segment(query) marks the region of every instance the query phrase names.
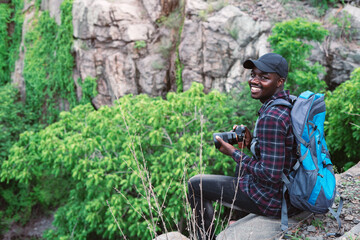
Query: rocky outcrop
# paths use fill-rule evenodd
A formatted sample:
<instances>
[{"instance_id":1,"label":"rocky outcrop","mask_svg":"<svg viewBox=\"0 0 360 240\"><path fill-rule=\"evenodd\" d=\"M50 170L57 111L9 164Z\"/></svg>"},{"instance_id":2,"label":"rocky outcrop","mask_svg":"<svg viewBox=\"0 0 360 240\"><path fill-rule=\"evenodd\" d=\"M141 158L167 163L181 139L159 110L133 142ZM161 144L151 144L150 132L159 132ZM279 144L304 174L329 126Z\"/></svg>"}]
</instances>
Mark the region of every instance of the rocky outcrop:
<instances>
[{"instance_id":1,"label":"rocky outcrop","mask_svg":"<svg viewBox=\"0 0 360 240\"><path fill-rule=\"evenodd\" d=\"M169 57L174 45L172 41L174 33L164 27L157 25L155 21L160 17L162 8L153 1L148 1L144 4L138 0L126 0L113 2L104 0L75 0L73 7L73 22L75 43L74 48L76 59L76 69L74 78L82 80L89 76L97 78L99 95L92 101L96 107L106 104L110 104L115 100L127 94L136 94L145 93L152 96L163 96L170 90L169 67Z\"/></svg>"},{"instance_id":2,"label":"rocky outcrop","mask_svg":"<svg viewBox=\"0 0 360 240\"><path fill-rule=\"evenodd\" d=\"M166 92L176 90L174 68L175 48L178 26L168 26L157 24L166 18L177 6L173 1L137 0L112 2L104 0L75 0L73 9L76 62L77 67L74 78L81 80L88 76L96 77L98 81L98 86L99 95L92 101L98 107L104 104L110 104L116 99L130 93L135 94L145 93L154 96L165 96ZM245 5L247 2L223 4L219 1L192 0L185 2L183 27L181 37L179 41L179 58L184 67L182 72L183 90L189 89L192 82L199 82L203 84L207 93L214 88L222 92L228 92L233 89L239 90L239 83L247 80L249 73L242 68L241 63L248 58L256 58L265 53L271 51L267 40L274 22L274 18L278 17L278 21L288 19L285 7L275 1L259 1L257 5ZM335 86L348 79L353 69L359 66L358 59L359 49L344 46L339 39L331 38L322 45L315 45L311 59L313 62L317 61L327 67L326 81L330 87ZM359 8L350 6L342 10L352 12ZM261 14L268 9L272 10L265 17ZM136 47L143 40L143 47Z\"/></svg>"},{"instance_id":3,"label":"rocky outcrop","mask_svg":"<svg viewBox=\"0 0 360 240\"><path fill-rule=\"evenodd\" d=\"M343 8L330 10L326 15L325 18L326 25L330 33L329 35L322 45L315 44L312 52L311 61L314 62L318 62L326 67L326 74L324 79L331 90L335 89L339 85L350 78L351 72L356 68L360 67L360 47L358 44L360 41L360 8L349 5L347 5Z\"/></svg>"},{"instance_id":4,"label":"rocky outcrop","mask_svg":"<svg viewBox=\"0 0 360 240\"><path fill-rule=\"evenodd\" d=\"M260 0L255 5L253 1L216 1L194 0L184 2L172 0L73 0L73 26L75 66L74 75L78 97L81 98L81 88L78 82L90 77L96 78L98 83L98 94L92 101L97 108L103 105L111 105L113 101L127 94L147 94L151 96L165 96L167 92L176 90L175 72L176 46L178 46L178 55L183 67L182 76L183 90L188 90L192 82L199 82L203 84L207 93L214 88L224 93L234 89L239 91L239 83L247 80L248 72L242 68L241 63L247 58L256 58L271 50L267 39L275 22L286 20L300 16L320 21L315 15L316 11L304 2L294 1L282 4L275 0L268 1ZM345 8L329 10L323 23L332 33L322 45L315 44L310 61L319 62L326 67L326 75L322 76L331 89L350 78L350 74L360 63L360 49L356 43L360 38L359 8L348 4ZM351 15L351 40L336 35L339 28L332 19ZM24 50L22 51L16 65L15 71L12 75L13 80L20 88L23 98L25 97L25 86L22 74ZM60 23L60 5L63 0L42 0L41 9L49 11L59 25ZM24 24L23 37L26 33L31 12L24 10L26 19ZM182 25L181 38L178 31Z\"/></svg>"},{"instance_id":5,"label":"rocky outcrop","mask_svg":"<svg viewBox=\"0 0 360 240\"><path fill-rule=\"evenodd\" d=\"M266 53L266 33L270 31L271 25L267 22L256 22L248 15L243 12L237 7L230 5L223 8L204 21L199 18L197 4L192 10L190 2L187 9L187 15L194 14L193 16L185 20L183 33L179 50L180 60L184 64L183 77L184 90L188 89L193 81L203 83L205 87L205 91L216 89L222 92L228 92L239 85L239 82L244 81L243 75L244 71L240 64L248 57L257 57L261 51Z\"/></svg>"}]
</instances>

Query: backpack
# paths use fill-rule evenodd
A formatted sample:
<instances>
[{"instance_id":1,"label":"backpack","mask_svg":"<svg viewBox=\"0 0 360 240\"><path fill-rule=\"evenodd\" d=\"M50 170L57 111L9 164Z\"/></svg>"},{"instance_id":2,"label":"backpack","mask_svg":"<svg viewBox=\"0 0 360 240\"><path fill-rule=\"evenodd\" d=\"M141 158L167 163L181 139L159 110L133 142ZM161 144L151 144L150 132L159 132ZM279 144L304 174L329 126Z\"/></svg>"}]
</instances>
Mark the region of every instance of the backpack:
<instances>
[{"instance_id":1,"label":"backpack","mask_svg":"<svg viewBox=\"0 0 360 240\"><path fill-rule=\"evenodd\" d=\"M307 91L302 93L299 97L291 96L291 103L283 99L277 99L270 103L266 108L276 105L282 105L291 108L291 117L293 133L296 139L297 145L298 158L296 163L292 168L288 177L283 172L282 179L284 183L281 218L281 230L286 232L288 228L287 204L285 198L285 194L287 191L291 205L299 209L318 214L323 214L330 211L337 221L340 229L341 223L339 216L342 208L343 202L341 197L337 213L331 207L337 194L335 176L333 171L333 167L325 140L324 133L325 111L325 103L323 94ZM255 153L256 135L256 127L255 125L254 138L251 147L253 154Z\"/></svg>"}]
</instances>

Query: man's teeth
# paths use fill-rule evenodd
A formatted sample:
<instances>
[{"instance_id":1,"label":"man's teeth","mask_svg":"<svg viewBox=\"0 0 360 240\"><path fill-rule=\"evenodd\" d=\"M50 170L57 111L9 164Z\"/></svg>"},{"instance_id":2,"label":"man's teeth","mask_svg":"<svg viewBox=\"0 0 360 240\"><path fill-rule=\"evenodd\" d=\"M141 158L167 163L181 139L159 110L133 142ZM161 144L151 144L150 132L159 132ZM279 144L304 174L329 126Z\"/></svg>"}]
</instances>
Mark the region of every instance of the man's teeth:
<instances>
[{"instance_id":1,"label":"man's teeth","mask_svg":"<svg viewBox=\"0 0 360 240\"><path fill-rule=\"evenodd\" d=\"M251 88L251 92L259 92L261 89L259 87L253 86Z\"/></svg>"}]
</instances>

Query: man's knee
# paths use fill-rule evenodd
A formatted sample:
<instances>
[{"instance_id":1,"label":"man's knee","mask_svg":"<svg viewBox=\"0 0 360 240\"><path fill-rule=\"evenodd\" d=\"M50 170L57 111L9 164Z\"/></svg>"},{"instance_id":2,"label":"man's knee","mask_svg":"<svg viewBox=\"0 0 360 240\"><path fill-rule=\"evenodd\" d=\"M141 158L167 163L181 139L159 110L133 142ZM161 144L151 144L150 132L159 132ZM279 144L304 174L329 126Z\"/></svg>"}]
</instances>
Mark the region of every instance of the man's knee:
<instances>
[{"instance_id":1,"label":"man's knee","mask_svg":"<svg viewBox=\"0 0 360 240\"><path fill-rule=\"evenodd\" d=\"M189 194L191 195L196 194L200 192L200 185L201 179L203 175L199 174L199 175L194 176L189 179L188 182L188 186Z\"/></svg>"},{"instance_id":2,"label":"man's knee","mask_svg":"<svg viewBox=\"0 0 360 240\"><path fill-rule=\"evenodd\" d=\"M191 177L188 181L188 186L189 192L196 192L196 189L200 188L199 187L201 176L202 175L198 175Z\"/></svg>"}]
</instances>

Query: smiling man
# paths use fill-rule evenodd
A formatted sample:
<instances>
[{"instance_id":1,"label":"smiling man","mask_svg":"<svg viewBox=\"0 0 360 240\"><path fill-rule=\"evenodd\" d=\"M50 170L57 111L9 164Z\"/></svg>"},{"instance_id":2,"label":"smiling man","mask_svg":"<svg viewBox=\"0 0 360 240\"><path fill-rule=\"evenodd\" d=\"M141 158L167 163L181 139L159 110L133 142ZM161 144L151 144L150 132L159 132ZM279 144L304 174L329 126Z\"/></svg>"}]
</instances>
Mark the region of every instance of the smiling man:
<instances>
[{"instance_id":1,"label":"smiling man","mask_svg":"<svg viewBox=\"0 0 360 240\"><path fill-rule=\"evenodd\" d=\"M284 85L288 72L288 63L280 54L269 53L262 56L257 60L248 60L243 63L243 67L252 71L248 81L252 98L260 100L263 104L258 113L259 115L252 138L247 127L245 134L245 146L251 149L253 156L249 156L220 138L216 138L221 144L219 151L226 155L231 156L240 167L242 173L235 177L218 175L198 175L191 178L188 183L190 204L195 211L195 218L197 222L197 233L200 239L214 239L214 229L213 224L214 212L212 204L215 200L227 206L233 203L235 207L242 210L244 216L248 212L268 216L280 217L281 213L282 193L282 173L288 176L290 169L295 163L297 158L295 138L292 131L290 114L291 108L281 105L270 105L274 100L280 98L290 101L289 92L284 90ZM296 212L295 208L288 204L290 214ZM243 147L241 142L238 147Z\"/></svg>"}]
</instances>

